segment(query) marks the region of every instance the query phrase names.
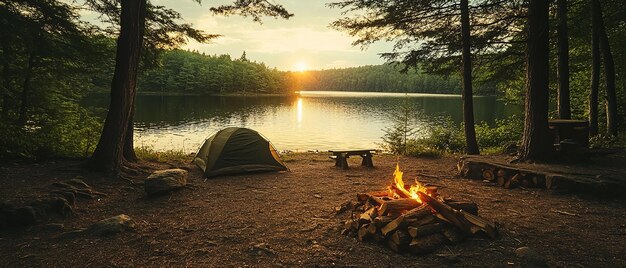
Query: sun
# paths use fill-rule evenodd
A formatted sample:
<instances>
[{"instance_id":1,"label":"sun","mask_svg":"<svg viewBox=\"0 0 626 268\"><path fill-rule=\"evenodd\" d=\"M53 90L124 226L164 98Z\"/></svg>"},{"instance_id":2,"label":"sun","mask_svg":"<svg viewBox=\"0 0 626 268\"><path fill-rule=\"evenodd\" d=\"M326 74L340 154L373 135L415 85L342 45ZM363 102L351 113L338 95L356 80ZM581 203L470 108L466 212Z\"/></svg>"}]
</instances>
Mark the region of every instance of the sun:
<instances>
[{"instance_id":1,"label":"sun","mask_svg":"<svg viewBox=\"0 0 626 268\"><path fill-rule=\"evenodd\" d=\"M307 66L306 62L301 62L303 61L296 63L295 66L295 70L299 72L303 72L308 70L308 66Z\"/></svg>"}]
</instances>

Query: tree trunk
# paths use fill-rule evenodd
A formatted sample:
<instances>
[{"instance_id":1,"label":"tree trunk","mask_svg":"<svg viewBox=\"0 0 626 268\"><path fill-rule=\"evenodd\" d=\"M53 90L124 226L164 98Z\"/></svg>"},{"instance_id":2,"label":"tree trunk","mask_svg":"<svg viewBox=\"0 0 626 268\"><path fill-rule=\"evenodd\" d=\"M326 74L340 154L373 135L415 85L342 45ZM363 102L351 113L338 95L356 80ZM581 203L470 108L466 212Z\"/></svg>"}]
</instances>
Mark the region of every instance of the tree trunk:
<instances>
[{"instance_id":1,"label":"tree trunk","mask_svg":"<svg viewBox=\"0 0 626 268\"><path fill-rule=\"evenodd\" d=\"M132 124L133 107L136 90L137 74L145 26L146 0L129 0L121 1L120 34L117 41L116 64L111 89L111 97L109 109L98 145L88 163L90 167L96 170L118 172L125 161L124 154L125 143L129 124Z\"/></svg>"},{"instance_id":2,"label":"tree trunk","mask_svg":"<svg viewBox=\"0 0 626 268\"><path fill-rule=\"evenodd\" d=\"M35 57L35 53L31 52L29 55L25 72L24 80L21 95L21 99L18 119L17 123L21 126L25 125L27 121L28 100L30 92L32 73Z\"/></svg>"},{"instance_id":3,"label":"tree trunk","mask_svg":"<svg viewBox=\"0 0 626 268\"><path fill-rule=\"evenodd\" d=\"M526 58L526 81L525 118L524 131L520 148L518 159L524 161L544 161L550 159L553 152L552 139L548 127L549 91L549 82L548 78L549 74L549 26L548 28L549 1L543 0L530 0L528 11L528 30Z\"/></svg>"},{"instance_id":4,"label":"tree trunk","mask_svg":"<svg viewBox=\"0 0 626 268\"><path fill-rule=\"evenodd\" d=\"M558 24L557 28L558 34L558 67L557 71L558 81L558 88L557 92L558 96L558 114L560 119L570 119L571 117L570 99L569 76L569 50L568 37L567 14L567 0L557 0L557 12Z\"/></svg>"},{"instance_id":5,"label":"tree trunk","mask_svg":"<svg viewBox=\"0 0 626 268\"><path fill-rule=\"evenodd\" d=\"M3 87L4 87L2 95L3 100L2 101L2 107L1 116L0 118L7 120L8 120L9 109L10 103L10 96L9 94L11 86L11 73L9 64L8 59L8 55L5 55L5 57L3 64ZM7 50L4 50L5 54Z\"/></svg>"},{"instance_id":6,"label":"tree trunk","mask_svg":"<svg viewBox=\"0 0 626 268\"><path fill-rule=\"evenodd\" d=\"M599 32L599 20L600 11L596 5L596 0L591 0L592 20L592 42L591 46L592 58L592 64L591 85L589 99L589 130L590 136L594 136L598 134L598 97L599 91L600 69L600 63Z\"/></svg>"},{"instance_id":7,"label":"tree trunk","mask_svg":"<svg viewBox=\"0 0 626 268\"><path fill-rule=\"evenodd\" d=\"M599 0L594 0L594 6L593 10L596 12L598 27L599 46L603 61L606 81L606 94L605 98L606 108L607 130L607 134L615 136L618 134L618 122L616 88L616 81L615 67L610 45L603 20L601 6Z\"/></svg>"},{"instance_id":8,"label":"tree trunk","mask_svg":"<svg viewBox=\"0 0 626 268\"><path fill-rule=\"evenodd\" d=\"M462 61L463 65L462 70L462 80L463 88L462 93L464 126L466 142L466 153L470 155L476 155L480 154L476 138L474 120L473 101L472 78L471 42L469 13L468 4L468 0L461 0L461 24L462 46Z\"/></svg>"},{"instance_id":9,"label":"tree trunk","mask_svg":"<svg viewBox=\"0 0 626 268\"><path fill-rule=\"evenodd\" d=\"M127 128L125 141L124 144L123 155L126 161L131 162L137 162L138 158L134 150L134 116L135 106L134 101L131 106L132 108L130 117Z\"/></svg>"},{"instance_id":10,"label":"tree trunk","mask_svg":"<svg viewBox=\"0 0 626 268\"><path fill-rule=\"evenodd\" d=\"M7 26L3 25L0 31L2 34L2 41L3 57L3 69L2 76L3 84L2 99L3 97L2 104L2 110L0 113L0 118L4 119L8 121L8 117L10 101L10 97L9 93L11 88L11 79L10 60L9 56L11 55L9 48L9 44L8 35L5 33L6 29L3 29Z\"/></svg>"}]
</instances>

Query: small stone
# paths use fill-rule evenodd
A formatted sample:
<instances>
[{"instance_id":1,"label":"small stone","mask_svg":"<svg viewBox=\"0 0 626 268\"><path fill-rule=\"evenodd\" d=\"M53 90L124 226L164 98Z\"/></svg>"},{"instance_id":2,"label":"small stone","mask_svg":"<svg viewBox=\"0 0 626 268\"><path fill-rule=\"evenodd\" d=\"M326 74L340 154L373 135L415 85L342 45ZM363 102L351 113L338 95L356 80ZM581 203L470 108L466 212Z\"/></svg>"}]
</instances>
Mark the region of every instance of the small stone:
<instances>
[{"instance_id":1,"label":"small stone","mask_svg":"<svg viewBox=\"0 0 626 268\"><path fill-rule=\"evenodd\" d=\"M529 247L520 247L515 250L516 256L522 259L522 262L529 265L536 267L547 267L547 262L544 256Z\"/></svg>"},{"instance_id":2,"label":"small stone","mask_svg":"<svg viewBox=\"0 0 626 268\"><path fill-rule=\"evenodd\" d=\"M187 182L187 177L188 171L181 169L168 169L166 170L159 170L154 172L149 176L146 179L144 183L144 189L149 196L153 196L160 195L173 191L178 190L186 186Z\"/></svg>"},{"instance_id":3,"label":"small stone","mask_svg":"<svg viewBox=\"0 0 626 268\"><path fill-rule=\"evenodd\" d=\"M91 226L88 231L95 234L104 236L109 235L113 235L127 231L134 230L135 224L130 217L124 214L121 214L116 216L102 220L99 222Z\"/></svg>"},{"instance_id":4,"label":"small stone","mask_svg":"<svg viewBox=\"0 0 626 268\"><path fill-rule=\"evenodd\" d=\"M313 196L316 198L320 199L323 197L319 194L314 194Z\"/></svg>"},{"instance_id":5,"label":"small stone","mask_svg":"<svg viewBox=\"0 0 626 268\"><path fill-rule=\"evenodd\" d=\"M275 251L270 248L268 244L264 243L259 243L251 246L250 250L258 255L275 255L276 253Z\"/></svg>"}]
</instances>

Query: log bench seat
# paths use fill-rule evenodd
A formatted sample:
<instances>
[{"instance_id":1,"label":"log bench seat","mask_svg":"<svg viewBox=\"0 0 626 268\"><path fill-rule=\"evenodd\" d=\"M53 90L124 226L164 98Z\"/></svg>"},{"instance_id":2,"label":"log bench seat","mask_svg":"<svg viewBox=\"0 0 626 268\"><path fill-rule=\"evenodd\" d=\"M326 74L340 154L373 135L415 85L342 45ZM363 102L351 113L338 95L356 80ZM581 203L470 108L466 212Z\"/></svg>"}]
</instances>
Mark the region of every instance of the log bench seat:
<instances>
[{"instance_id":1,"label":"log bench seat","mask_svg":"<svg viewBox=\"0 0 626 268\"><path fill-rule=\"evenodd\" d=\"M361 166L369 167L370 168L374 167L372 157L377 151L374 149L361 149L359 150L329 150L329 152L333 154L328 158L335 160L335 167L339 167L343 169L349 169L348 165L347 160L350 156L358 156L362 157L362 161Z\"/></svg>"}]
</instances>

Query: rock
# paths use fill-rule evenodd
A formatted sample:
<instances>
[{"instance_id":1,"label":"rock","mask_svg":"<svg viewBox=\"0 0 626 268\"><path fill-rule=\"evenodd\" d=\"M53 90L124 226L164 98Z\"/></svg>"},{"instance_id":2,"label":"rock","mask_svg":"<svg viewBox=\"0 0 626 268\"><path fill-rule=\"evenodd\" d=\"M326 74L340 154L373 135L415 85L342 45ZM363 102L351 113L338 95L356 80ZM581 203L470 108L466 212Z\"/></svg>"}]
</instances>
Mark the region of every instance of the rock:
<instances>
[{"instance_id":1,"label":"rock","mask_svg":"<svg viewBox=\"0 0 626 268\"><path fill-rule=\"evenodd\" d=\"M515 250L516 256L520 258L521 258L523 264L525 264L534 267L547 267L547 262L544 256L529 247L520 247Z\"/></svg>"},{"instance_id":2,"label":"rock","mask_svg":"<svg viewBox=\"0 0 626 268\"><path fill-rule=\"evenodd\" d=\"M275 251L271 249L269 245L265 243L259 243L257 244L251 244L250 251L255 253L258 255L266 255L271 256L276 255L276 252Z\"/></svg>"},{"instance_id":3,"label":"rock","mask_svg":"<svg viewBox=\"0 0 626 268\"><path fill-rule=\"evenodd\" d=\"M130 217L124 214L121 214L116 216L102 220L99 222L91 226L87 231L96 235L106 236L109 235L113 235L127 231L134 230L135 224Z\"/></svg>"},{"instance_id":4,"label":"rock","mask_svg":"<svg viewBox=\"0 0 626 268\"><path fill-rule=\"evenodd\" d=\"M144 189L149 196L161 195L173 191L178 190L186 186L187 181L187 177L188 171L181 169L168 169L166 170L159 170L154 172L149 176L146 179L144 183Z\"/></svg>"},{"instance_id":5,"label":"rock","mask_svg":"<svg viewBox=\"0 0 626 268\"><path fill-rule=\"evenodd\" d=\"M320 199L323 197L319 194L314 194L313 196L316 198Z\"/></svg>"}]
</instances>

